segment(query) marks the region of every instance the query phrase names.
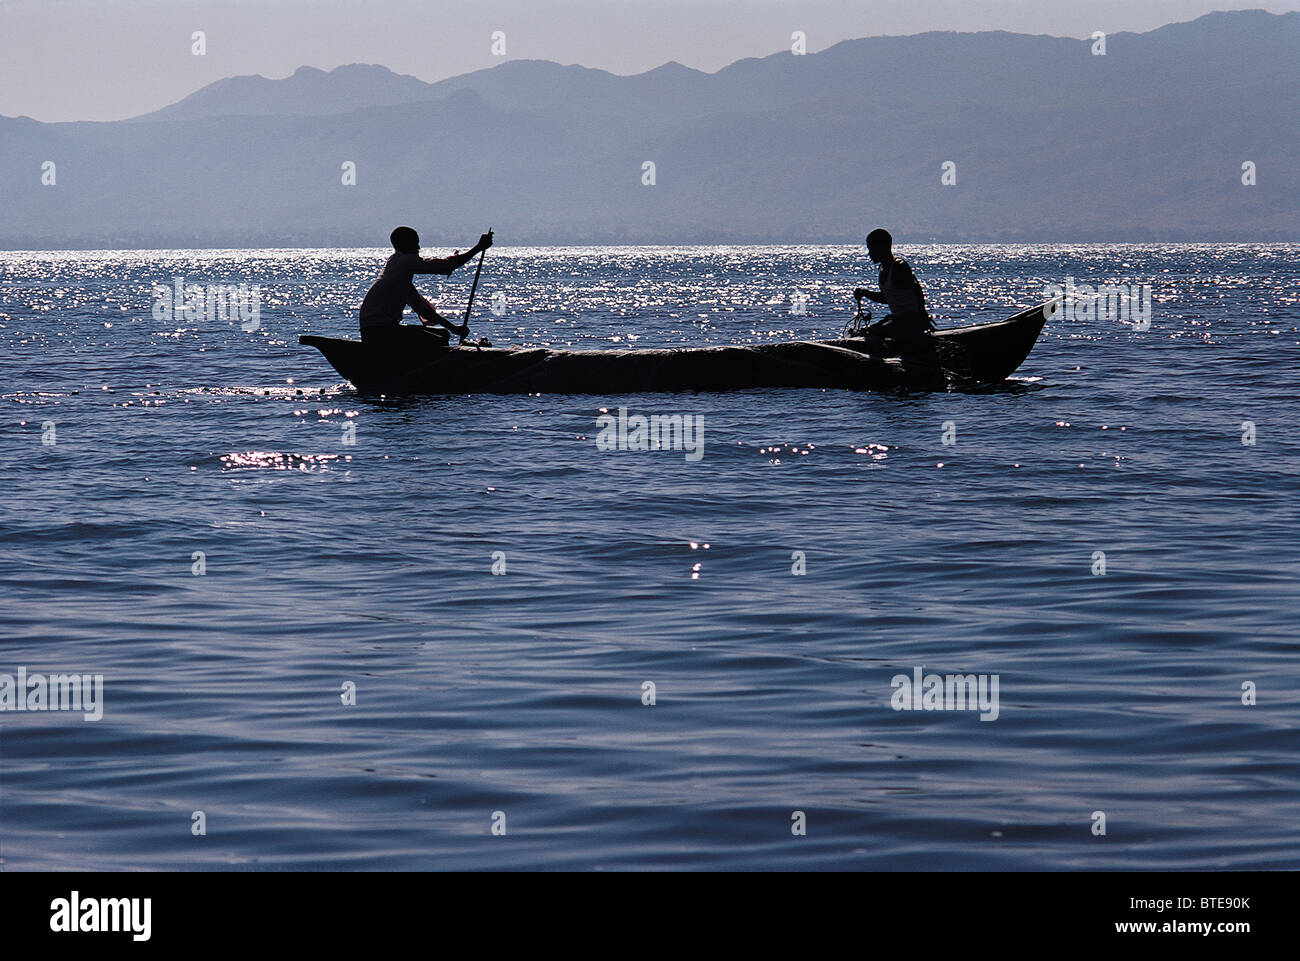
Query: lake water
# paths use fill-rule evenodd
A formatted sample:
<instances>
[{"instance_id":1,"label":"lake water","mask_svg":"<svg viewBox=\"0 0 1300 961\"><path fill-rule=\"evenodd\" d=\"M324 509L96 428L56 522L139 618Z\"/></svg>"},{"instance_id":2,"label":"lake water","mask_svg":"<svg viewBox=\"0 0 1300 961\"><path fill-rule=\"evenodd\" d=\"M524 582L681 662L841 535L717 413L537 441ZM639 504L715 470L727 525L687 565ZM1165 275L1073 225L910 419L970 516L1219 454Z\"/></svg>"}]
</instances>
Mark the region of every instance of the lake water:
<instances>
[{"instance_id":1,"label":"lake water","mask_svg":"<svg viewBox=\"0 0 1300 961\"><path fill-rule=\"evenodd\" d=\"M386 254L378 250L0 253L0 674L102 673L102 719L55 711L0 712L0 851L5 869L1240 869L1300 867L1300 506L1300 245L1037 246L905 247L942 325L999 318L1038 301L1047 282L1151 284L1151 329L1074 315L1054 318L1012 383L988 393L905 395L806 390L708 394L381 399L357 396L298 335L355 336L357 304ZM471 325L498 345L647 346L737 343L831 336L849 319L851 288L875 276L859 248L520 248L489 251ZM596 417L617 410L703 417L704 452L596 450ZM259 285L260 323L153 318L154 286L188 283ZM998 711L894 710L895 676L997 675ZM448 313L463 308L473 270L418 283Z\"/></svg>"}]
</instances>

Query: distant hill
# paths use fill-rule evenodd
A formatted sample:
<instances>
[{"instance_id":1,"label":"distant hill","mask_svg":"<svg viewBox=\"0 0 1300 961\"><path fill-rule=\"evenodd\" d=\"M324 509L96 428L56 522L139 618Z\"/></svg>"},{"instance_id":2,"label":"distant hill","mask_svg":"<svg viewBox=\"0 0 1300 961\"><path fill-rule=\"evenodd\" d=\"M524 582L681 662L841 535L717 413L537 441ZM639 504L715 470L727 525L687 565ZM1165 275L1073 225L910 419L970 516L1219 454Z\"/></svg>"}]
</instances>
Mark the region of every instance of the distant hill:
<instances>
[{"instance_id":1,"label":"distant hill","mask_svg":"<svg viewBox=\"0 0 1300 961\"><path fill-rule=\"evenodd\" d=\"M291 76L282 80L269 80L260 76L231 77L211 84L174 104L134 120L183 120L204 117L261 116L269 115L314 116L348 112L359 107L389 105L429 99L430 85L412 76L395 74L383 66L352 64L327 72L308 66L301 67Z\"/></svg>"},{"instance_id":2,"label":"distant hill","mask_svg":"<svg viewBox=\"0 0 1300 961\"><path fill-rule=\"evenodd\" d=\"M1295 240L1300 236L1300 14L1215 13L1146 33L1110 35L1105 56L1093 56L1090 41L1004 33L939 33L846 41L820 53L745 59L710 75L673 63L634 77L540 61L514 61L430 85L377 66L353 65L326 72L304 67L283 81L243 76L219 81L158 112L120 122L42 124L26 118L0 118L0 247L382 245L395 223L415 224L433 243L464 243L492 224L502 243L846 242L883 223L904 241ZM41 164L57 163L57 186L41 186ZM357 164L357 186L341 185L341 164ZM943 162L955 163L956 186L940 184ZM1242 163L1255 163L1257 185L1242 186ZM645 161L655 163L655 186L641 183Z\"/></svg>"}]
</instances>

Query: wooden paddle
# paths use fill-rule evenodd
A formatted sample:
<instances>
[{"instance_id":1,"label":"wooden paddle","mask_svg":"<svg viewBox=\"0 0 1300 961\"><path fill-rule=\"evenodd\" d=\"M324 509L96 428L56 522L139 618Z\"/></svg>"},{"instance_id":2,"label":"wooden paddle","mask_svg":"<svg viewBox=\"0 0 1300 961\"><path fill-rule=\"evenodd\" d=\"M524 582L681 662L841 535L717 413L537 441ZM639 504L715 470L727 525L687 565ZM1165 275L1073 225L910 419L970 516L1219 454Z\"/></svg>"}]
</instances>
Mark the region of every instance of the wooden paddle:
<instances>
[{"instance_id":1,"label":"wooden paddle","mask_svg":"<svg viewBox=\"0 0 1300 961\"><path fill-rule=\"evenodd\" d=\"M468 322L472 306L483 264L483 260L486 252L486 247L480 253L480 259L476 271L470 293L463 322L466 333L460 335L459 345L464 345L468 331ZM493 232L491 227L487 233L490 238Z\"/></svg>"}]
</instances>

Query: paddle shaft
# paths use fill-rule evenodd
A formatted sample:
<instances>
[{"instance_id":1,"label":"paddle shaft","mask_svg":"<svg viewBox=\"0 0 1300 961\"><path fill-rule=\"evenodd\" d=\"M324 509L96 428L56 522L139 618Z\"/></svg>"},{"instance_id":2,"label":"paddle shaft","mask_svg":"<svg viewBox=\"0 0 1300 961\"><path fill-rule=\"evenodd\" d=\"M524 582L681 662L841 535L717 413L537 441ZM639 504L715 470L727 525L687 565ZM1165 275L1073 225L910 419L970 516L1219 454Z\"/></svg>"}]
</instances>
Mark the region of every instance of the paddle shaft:
<instances>
[{"instance_id":1,"label":"paddle shaft","mask_svg":"<svg viewBox=\"0 0 1300 961\"><path fill-rule=\"evenodd\" d=\"M468 322L481 272L486 249L480 251L480 258L477 266L468 301L464 318L464 324L466 332L468 334ZM460 343L464 345L465 337L463 333L460 337ZM492 233L491 227L488 233Z\"/></svg>"}]
</instances>

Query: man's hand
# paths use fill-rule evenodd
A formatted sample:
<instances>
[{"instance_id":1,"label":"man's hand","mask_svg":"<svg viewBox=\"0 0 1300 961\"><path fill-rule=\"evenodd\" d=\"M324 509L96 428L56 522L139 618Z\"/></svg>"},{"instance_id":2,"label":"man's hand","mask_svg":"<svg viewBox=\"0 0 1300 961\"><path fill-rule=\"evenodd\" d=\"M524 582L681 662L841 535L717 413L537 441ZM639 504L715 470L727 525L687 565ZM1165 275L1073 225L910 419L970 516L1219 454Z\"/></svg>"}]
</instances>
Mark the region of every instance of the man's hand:
<instances>
[{"instance_id":1,"label":"man's hand","mask_svg":"<svg viewBox=\"0 0 1300 961\"><path fill-rule=\"evenodd\" d=\"M468 334L468 326L467 322L464 322L459 325L455 325L450 327L451 332L462 338Z\"/></svg>"},{"instance_id":2,"label":"man's hand","mask_svg":"<svg viewBox=\"0 0 1300 961\"><path fill-rule=\"evenodd\" d=\"M860 287L854 290L853 295L855 299L860 300L868 295L870 291L866 288Z\"/></svg>"},{"instance_id":3,"label":"man's hand","mask_svg":"<svg viewBox=\"0 0 1300 961\"><path fill-rule=\"evenodd\" d=\"M480 251L485 251L493 245L493 231L490 230L486 233L482 234L475 248Z\"/></svg>"}]
</instances>

